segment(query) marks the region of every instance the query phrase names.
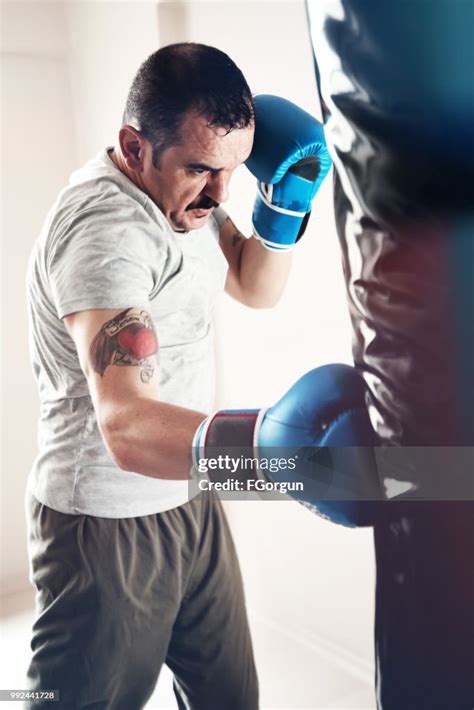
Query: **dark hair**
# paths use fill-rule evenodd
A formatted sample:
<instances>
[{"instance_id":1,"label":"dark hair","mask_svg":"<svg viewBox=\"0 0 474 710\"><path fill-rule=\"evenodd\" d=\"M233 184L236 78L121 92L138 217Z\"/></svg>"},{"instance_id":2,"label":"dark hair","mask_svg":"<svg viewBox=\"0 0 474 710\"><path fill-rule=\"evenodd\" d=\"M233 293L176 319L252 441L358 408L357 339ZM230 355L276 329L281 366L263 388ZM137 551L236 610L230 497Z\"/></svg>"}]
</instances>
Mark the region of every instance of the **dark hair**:
<instances>
[{"instance_id":1,"label":"dark hair","mask_svg":"<svg viewBox=\"0 0 474 710\"><path fill-rule=\"evenodd\" d=\"M250 89L241 71L225 53L213 47L195 43L179 43L165 46L148 57L138 70L128 94L123 122L135 125L153 145L153 163L157 166L159 153L166 147L178 143L181 124L186 112L193 110L209 119L208 125L225 128L229 132L235 128L246 128L254 118L254 107Z\"/></svg>"}]
</instances>

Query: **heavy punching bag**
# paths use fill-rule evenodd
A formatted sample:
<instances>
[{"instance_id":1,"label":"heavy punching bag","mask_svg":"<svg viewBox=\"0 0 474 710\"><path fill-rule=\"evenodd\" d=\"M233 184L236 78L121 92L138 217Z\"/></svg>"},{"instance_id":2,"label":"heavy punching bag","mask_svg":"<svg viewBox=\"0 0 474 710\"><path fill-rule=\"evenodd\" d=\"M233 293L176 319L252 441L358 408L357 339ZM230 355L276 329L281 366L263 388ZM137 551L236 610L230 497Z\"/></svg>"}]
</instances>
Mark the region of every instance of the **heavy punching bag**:
<instances>
[{"instance_id":1,"label":"heavy punching bag","mask_svg":"<svg viewBox=\"0 0 474 710\"><path fill-rule=\"evenodd\" d=\"M352 355L367 384L369 415L382 447L399 452L394 479L408 482L391 496L389 468L381 471L388 499L374 528L377 570L375 637L378 703L380 710L472 710L474 667L474 523L472 494L474 422L474 3L469 0L307 0L308 19L326 135L335 165L335 210L354 337ZM429 480L441 480L444 493L439 497ZM457 489L459 467L464 466L464 485ZM417 476L425 485L417 487Z\"/></svg>"}]
</instances>

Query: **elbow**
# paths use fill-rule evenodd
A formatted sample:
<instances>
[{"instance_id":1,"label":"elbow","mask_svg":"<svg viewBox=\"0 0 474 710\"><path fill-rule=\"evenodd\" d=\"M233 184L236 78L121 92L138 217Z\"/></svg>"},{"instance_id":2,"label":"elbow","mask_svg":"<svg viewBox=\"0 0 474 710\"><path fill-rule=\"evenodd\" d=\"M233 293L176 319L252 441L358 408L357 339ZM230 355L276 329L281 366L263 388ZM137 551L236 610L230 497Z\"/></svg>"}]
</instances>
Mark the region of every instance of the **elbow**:
<instances>
[{"instance_id":1,"label":"elbow","mask_svg":"<svg viewBox=\"0 0 474 710\"><path fill-rule=\"evenodd\" d=\"M130 448L116 442L110 443L106 441L106 446L112 459L117 467L123 471L132 472L136 470L136 466L134 463L133 459L130 455Z\"/></svg>"},{"instance_id":2,"label":"elbow","mask_svg":"<svg viewBox=\"0 0 474 710\"><path fill-rule=\"evenodd\" d=\"M260 307L260 308L269 309L275 308L280 302L283 293L283 289L281 291L270 295L264 302Z\"/></svg>"},{"instance_id":3,"label":"elbow","mask_svg":"<svg viewBox=\"0 0 474 710\"><path fill-rule=\"evenodd\" d=\"M109 454L118 468L127 471L134 471L134 466L131 455L134 448L127 444L127 438L125 422L126 418L118 412L105 413L98 419L100 432L104 443Z\"/></svg>"},{"instance_id":4,"label":"elbow","mask_svg":"<svg viewBox=\"0 0 474 710\"><path fill-rule=\"evenodd\" d=\"M250 293L246 294L242 301L248 308L263 310L268 310L277 306L281 299L282 291L278 292L272 293L267 292L254 294Z\"/></svg>"},{"instance_id":5,"label":"elbow","mask_svg":"<svg viewBox=\"0 0 474 710\"><path fill-rule=\"evenodd\" d=\"M262 301L258 300L260 301L253 301L246 304L249 308L251 308L255 310L270 310L276 306L278 301Z\"/></svg>"}]
</instances>

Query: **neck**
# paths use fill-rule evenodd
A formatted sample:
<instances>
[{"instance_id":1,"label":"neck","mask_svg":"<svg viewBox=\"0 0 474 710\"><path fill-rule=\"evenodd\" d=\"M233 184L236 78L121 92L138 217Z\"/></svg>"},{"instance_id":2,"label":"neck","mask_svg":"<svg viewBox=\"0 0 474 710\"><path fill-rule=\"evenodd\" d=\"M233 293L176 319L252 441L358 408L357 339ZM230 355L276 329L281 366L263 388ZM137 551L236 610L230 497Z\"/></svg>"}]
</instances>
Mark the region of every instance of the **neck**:
<instances>
[{"instance_id":1,"label":"neck","mask_svg":"<svg viewBox=\"0 0 474 710\"><path fill-rule=\"evenodd\" d=\"M109 151L109 156L117 168L132 182L140 189L147 194L149 194L146 189L142 179L141 173L130 168L129 167L121 151L120 147L114 147L110 153Z\"/></svg>"},{"instance_id":2,"label":"neck","mask_svg":"<svg viewBox=\"0 0 474 710\"><path fill-rule=\"evenodd\" d=\"M124 158L120 148L115 147L109 152L109 156L117 168L124 174L133 182L138 185L135 172L129 169Z\"/></svg>"}]
</instances>

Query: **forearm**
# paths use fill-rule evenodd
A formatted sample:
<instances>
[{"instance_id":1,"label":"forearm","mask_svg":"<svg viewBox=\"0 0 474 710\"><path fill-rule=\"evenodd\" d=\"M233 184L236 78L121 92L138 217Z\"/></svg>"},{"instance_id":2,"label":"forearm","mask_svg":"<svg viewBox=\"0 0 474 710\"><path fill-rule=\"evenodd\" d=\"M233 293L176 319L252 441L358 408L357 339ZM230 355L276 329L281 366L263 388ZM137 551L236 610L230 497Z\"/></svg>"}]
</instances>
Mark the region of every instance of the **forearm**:
<instances>
[{"instance_id":1,"label":"forearm","mask_svg":"<svg viewBox=\"0 0 474 710\"><path fill-rule=\"evenodd\" d=\"M291 266L292 252L277 252L266 249L258 239L250 238L245 240L242 248L239 273L239 279L242 292L245 293L247 305L258 308L266 308L274 306L279 300L287 282Z\"/></svg>"},{"instance_id":2,"label":"forearm","mask_svg":"<svg viewBox=\"0 0 474 710\"><path fill-rule=\"evenodd\" d=\"M111 405L109 413L103 405L100 418L102 434L107 447L118 466L122 469L155 478L188 480L191 463L191 450L194 433L206 415L192 410L146 398L135 398L119 408Z\"/></svg>"}]
</instances>

